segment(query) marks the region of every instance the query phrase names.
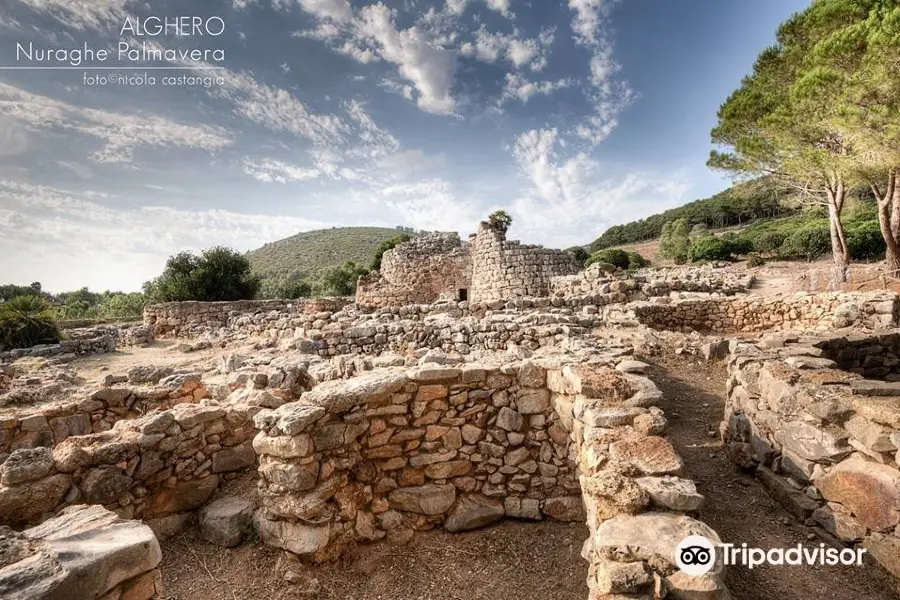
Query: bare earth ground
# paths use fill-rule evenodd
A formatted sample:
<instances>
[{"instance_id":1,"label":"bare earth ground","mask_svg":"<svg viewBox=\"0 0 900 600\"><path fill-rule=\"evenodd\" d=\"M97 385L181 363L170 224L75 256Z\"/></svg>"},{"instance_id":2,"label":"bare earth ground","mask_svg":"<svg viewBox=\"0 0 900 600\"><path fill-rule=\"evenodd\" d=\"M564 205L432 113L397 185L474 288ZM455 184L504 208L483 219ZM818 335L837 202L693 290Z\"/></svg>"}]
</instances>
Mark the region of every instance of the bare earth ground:
<instances>
[{"instance_id":1,"label":"bare earth ground","mask_svg":"<svg viewBox=\"0 0 900 600\"><path fill-rule=\"evenodd\" d=\"M706 500L700 518L718 532L723 541L766 549L795 547L800 543L812 548L820 544L819 538L809 539L810 530L781 508L751 475L742 474L728 460L717 431L724 411L724 385L726 374L723 364L704 364L691 357L666 356L662 358L644 359L654 364L650 376L665 394L663 408L669 421L669 437L686 463L686 476L694 480ZM894 600L900 598L900 582L875 565L860 566L763 566L752 570L739 566L728 567L726 583L736 600Z\"/></svg>"},{"instance_id":2,"label":"bare earth ground","mask_svg":"<svg viewBox=\"0 0 900 600\"><path fill-rule=\"evenodd\" d=\"M175 351L173 347L178 343L172 340L158 340L148 347L131 347L119 348L114 353L80 357L68 363L79 375L90 381L97 379L108 373L117 374L127 372L132 366L151 364L158 366L168 366L174 369L193 367L201 363L207 362L225 352L234 351L234 349L226 350L216 347L189 353Z\"/></svg>"},{"instance_id":3,"label":"bare earth ground","mask_svg":"<svg viewBox=\"0 0 900 600\"><path fill-rule=\"evenodd\" d=\"M283 600L301 598L317 600L494 600L500 598L563 600L582 600L587 597L587 564L580 556L581 545L588 535L586 526L551 522L509 521L467 533L451 534L439 529L417 534L407 546L395 546L379 543L358 546L352 554L335 563L315 567L279 560L282 553L253 539L234 549L221 549L203 540L194 525L162 544L164 600ZM296 583L287 582L282 574L287 568L297 574ZM238 484L250 495L245 481Z\"/></svg>"}]
</instances>

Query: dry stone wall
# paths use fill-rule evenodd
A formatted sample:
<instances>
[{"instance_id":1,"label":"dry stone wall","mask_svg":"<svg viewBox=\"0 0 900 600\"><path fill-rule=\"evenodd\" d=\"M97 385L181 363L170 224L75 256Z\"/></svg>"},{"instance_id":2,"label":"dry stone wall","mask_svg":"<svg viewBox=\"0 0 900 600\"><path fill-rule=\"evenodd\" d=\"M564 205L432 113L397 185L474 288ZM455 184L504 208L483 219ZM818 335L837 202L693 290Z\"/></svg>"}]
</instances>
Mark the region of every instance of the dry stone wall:
<instances>
[{"instance_id":1,"label":"dry stone wall","mask_svg":"<svg viewBox=\"0 0 900 600\"><path fill-rule=\"evenodd\" d=\"M177 302L160 304L149 306L144 309L144 324L152 326L154 337L161 338L194 337L201 334L222 329L235 329L241 326L234 321L251 320L258 315L266 319L277 320L287 315L313 315L324 311L333 312L348 304L350 300L338 298L304 300L249 300L229 302Z\"/></svg>"},{"instance_id":2,"label":"dry stone wall","mask_svg":"<svg viewBox=\"0 0 900 600\"><path fill-rule=\"evenodd\" d=\"M0 467L0 524L18 524L31 522L65 507L78 504L100 504L124 518L156 519L175 516L205 504L215 491L222 477L232 472L255 466L256 457L251 444L255 429L251 418L259 408L244 405L180 404L168 410L152 413L136 419L118 421L111 430L85 435L68 437L51 449L44 446L15 449Z\"/></svg>"},{"instance_id":3,"label":"dry stone wall","mask_svg":"<svg viewBox=\"0 0 900 600\"><path fill-rule=\"evenodd\" d=\"M550 294L555 297L570 298L577 298L614 292L626 292L629 302L643 300L652 297L667 296L674 292L703 293L729 295L747 292L752 287L754 279L752 275L740 273L728 268L715 268L709 265L698 267L683 267L667 269L642 269L633 273L605 271L601 264L596 263L574 275L555 277L550 280Z\"/></svg>"},{"instance_id":4,"label":"dry stone wall","mask_svg":"<svg viewBox=\"0 0 900 600\"><path fill-rule=\"evenodd\" d=\"M471 260L468 248L463 246L458 233L433 233L415 238L384 253L379 271L361 278L357 286L356 303L364 307L378 307L428 303L443 299L460 299L460 290L468 290L471 286Z\"/></svg>"},{"instance_id":5,"label":"dry stone wall","mask_svg":"<svg viewBox=\"0 0 900 600\"><path fill-rule=\"evenodd\" d=\"M336 559L352 544L383 539L402 544L419 531L441 526L455 532L484 526L504 518L587 521L591 535L582 553L590 563L588 582L591 600L611 600L624 597L653 599L658 589L680 593L697 587L697 581L679 574L674 563L675 546L690 533L718 540L714 531L693 517L704 501L691 481L679 477L684 463L663 436L667 421L656 404L662 395L649 379L603 366L568 366L552 358L504 365L421 366L411 369L381 369L347 381L325 382L302 395L300 401L258 413L254 420L260 430L252 443L259 456L262 507L253 518L263 542L316 562ZM722 581L722 569L720 565L701 581L709 600L724 600L729 597ZM617 367L622 371L646 369L644 364L628 360Z\"/></svg>"},{"instance_id":6,"label":"dry stone wall","mask_svg":"<svg viewBox=\"0 0 900 600\"><path fill-rule=\"evenodd\" d=\"M470 301L481 303L520 297L541 297L549 295L551 278L559 276L574 275L578 270L578 266L570 255L563 251L534 246L523 245L516 241L507 241L504 234L494 230L487 223L482 222L477 233L470 237L472 261L472 286Z\"/></svg>"},{"instance_id":7,"label":"dry stone wall","mask_svg":"<svg viewBox=\"0 0 900 600\"><path fill-rule=\"evenodd\" d=\"M0 353L0 362L10 362L23 357L51 357L63 360L74 358L80 355L101 354L115 351L119 332L118 328L114 326L98 326L86 328L65 330L66 339L57 344L44 344L22 349L14 349Z\"/></svg>"},{"instance_id":8,"label":"dry stone wall","mask_svg":"<svg viewBox=\"0 0 900 600\"><path fill-rule=\"evenodd\" d=\"M732 343L727 390L727 401L722 433L732 460L742 467L753 470L772 495L797 517L816 527L822 537L835 543L862 547L888 570L900 578L900 435L900 384L862 379L861 375L835 369L836 363L824 356L815 339L773 349L749 343ZM872 338L879 345L890 343L896 333ZM828 342L825 347L841 347L841 342Z\"/></svg>"},{"instance_id":9,"label":"dry stone wall","mask_svg":"<svg viewBox=\"0 0 900 600\"><path fill-rule=\"evenodd\" d=\"M687 332L696 330L723 333L752 332L789 329L817 329L826 330L855 326L877 329L896 326L900 312L900 300L896 293L875 292L871 293L841 293L811 294L801 293L790 296L757 296L684 300L668 303L640 303L631 307L638 321L653 328Z\"/></svg>"}]
</instances>

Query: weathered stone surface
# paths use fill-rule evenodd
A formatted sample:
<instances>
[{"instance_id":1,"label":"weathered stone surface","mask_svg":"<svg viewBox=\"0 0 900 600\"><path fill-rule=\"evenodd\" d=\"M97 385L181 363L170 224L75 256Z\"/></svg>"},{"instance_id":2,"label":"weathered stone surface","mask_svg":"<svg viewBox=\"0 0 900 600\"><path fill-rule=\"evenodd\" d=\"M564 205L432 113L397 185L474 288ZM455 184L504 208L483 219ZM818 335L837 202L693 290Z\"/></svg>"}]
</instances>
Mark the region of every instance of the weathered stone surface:
<instances>
[{"instance_id":1,"label":"weathered stone surface","mask_svg":"<svg viewBox=\"0 0 900 600\"><path fill-rule=\"evenodd\" d=\"M441 381L447 381L457 378L461 372L460 368L448 367L440 368L427 365L412 369L407 372L407 377L411 380L424 383L431 383Z\"/></svg>"},{"instance_id":2,"label":"weathered stone surface","mask_svg":"<svg viewBox=\"0 0 900 600\"><path fill-rule=\"evenodd\" d=\"M224 448L212 455L212 469L213 473L217 473L235 471L256 465L256 454L251 442L249 441L236 446Z\"/></svg>"},{"instance_id":3,"label":"weathered stone surface","mask_svg":"<svg viewBox=\"0 0 900 600\"><path fill-rule=\"evenodd\" d=\"M29 449L22 448L14 451L0 466L0 485L13 485L42 478L49 474L53 466L53 458L50 449L43 447Z\"/></svg>"},{"instance_id":4,"label":"weathered stone surface","mask_svg":"<svg viewBox=\"0 0 900 600\"><path fill-rule=\"evenodd\" d=\"M397 510L427 515L437 515L445 513L453 504L456 498L456 488L452 485L444 485L428 484L428 485L395 489L390 493L388 498L391 507Z\"/></svg>"},{"instance_id":5,"label":"weathered stone surface","mask_svg":"<svg viewBox=\"0 0 900 600\"><path fill-rule=\"evenodd\" d=\"M646 363L635 360L626 360L617 364L615 368L617 371L625 373L642 374L646 373L651 366Z\"/></svg>"},{"instance_id":6,"label":"weathered stone surface","mask_svg":"<svg viewBox=\"0 0 900 600\"><path fill-rule=\"evenodd\" d=\"M293 436L300 434L309 429L311 425L327 414L328 410L324 407L308 403L306 393L301 401L285 404L278 408L273 410L268 409L260 411L254 418L255 425L261 429L276 428L283 434L287 436ZM313 391L319 389L318 385Z\"/></svg>"},{"instance_id":7,"label":"weathered stone surface","mask_svg":"<svg viewBox=\"0 0 900 600\"><path fill-rule=\"evenodd\" d=\"M120 467L114 466L94 468L83 479L80 487L87 503L108 504L114 502L128 489L132 482L132 478L127 475Z\"/></svg>"},{"instance_id":8,"label":"weathered stone surface","mask_svg":"<svg viewBox=\"0 0 900 600\"><path fill-rule=\"evenodd\" d=\"M267 481L293 491L306 491L312 489L316 486L319 470L319 462L312 462L303 464L275 459L268 457L263 457L260 461L259 472Z\"/></svg>"},{"instance_id":9,"label":"weathered stone surface","mask_svg":"<svg viewBox=\"0 0 900 600\"><path fill-rule=\"evenodd\" d=\"M694 511L699 510L705 499L702 495L697 492L694 482L690 480L677 477L668 476L664 477L641 477L636 479L636 483L648 493L653 503L661 507L679 511Z\"/></svg>"},{"instance_id":10,"label":"weathered stone surface","mask_svg":"<svg viewBox=\"0 0 900 600\"><path fill-rule=\"evenodd\" d=\"M137 521L124 521L111 512L99 506L78 505L64 509L60 514L38 526L24 531L24 537L31 541L34 555L0 569L0 597L14 599L69 600L76 598L98 598L119 584L155 569L161 560L159 544L150 528Z\"/></svg>"},{"instance_id":11,"label":"weathered stone surface","mask_svg":"<svg viewBox=\"0 0 900 600\"><path fill-rule=\"evenodd\" d=\"M826 461L831 461L835 462L848 455L853 450L846 442L846 435L841 429L818 427L809 423L798 421L783 423L781 428L775 432L775 439L787 449L803 459L817 462Z\"/></svg>"},{"instance_id":12,"label":"weathered stone surface","mask_svg":"<svg viewBox=\"0 0 900 600\"><path fill-rule=\"evenodd\" d=\"M244 536L250 529L252 522L254 507L253 503L248 500L232 496L224 496L211 503L202 510L199 522L201 533L205 539L219 546L230 548L240 544Z\"/></svg>"},{"instance_id":13,"label":"weathered stone surface","mask_svg":"<svg viewBox=\"0 0 900 600\"><path fill-rule=\"evenodd\" d=\"M560 497L549 498L543 502L542 513L555 520L567 522L585 522L586 516L584 502L580 496L564 496Z\"/></svg>"},{"instance_id":14,"label":"weathered stone surface","mask_svg":"<svg viewBox=\"0 0 900 600\"><path fill-rule=\"evenodd\" d=\"M501 407L496 420L497 426L507 431L514 432L521 431L524 425L524 419L523 415L506 407Z\"/></svg>"},{"instance_id":15,"label":"weathered stone surface","mask_svg":"<svg viewBox=\"0 0 900 600\"><path fill-rule=\"evenodd\" d=\"M593 546L598 555L623 562L646 561L655 569L664 572L678 570L675 561L675 549L684 538L690 535L699 535L705 537L715 545L721 543L715 531L705 524L686 516L669 513L648 512L638 515L619 515L599 524L592 538ZM719 573L724 569L718 556L717 563L711 572Z\"/></svg>"},{"instance_id":16,"label":"weathered stone surface","mask_svg":"<svg viewBox=\"0 0 900 600\"><path fill-rule=\"evenodd\" d=\"M178 513L170 515L149 519L145 522L154 533L158 540L163 541L172 537L182 531L190 517L190 513Z\"/></svg>"},{"instance_id":17,"label":"weathered stone surface","mask_svg":"<svg viewBox=\"0 0 900 600\"><path fill-rule=\"evenodd\" d=\"M40 480L34 481L11 487L0 487L0 522L23 522L33 520L45 512L53 510L61 503L71 485L69 476L62 474L56 474Z\"/></svg>"},{"instance_id":18,"label":"weathered stone surface","mask_svg":"<svg viewBox=\"0 0 900 600\"><path fill-rule=\"evenodd\" d=\"M653 575L644 561L628 562L620 562L605 560L598 560L592 566L594 580L590 586L594 592L601 594L630 594L635 594L644 590L653 583Z\"/></svg>"},{"instance_id":19,"label":"weathered stone surface","mask_svg":"<svg viewBox=\"0 0 900 600\"><path fill-rule=\"evenodd\" d=\"M731 600L731 596L719 575L709 574L698 576L690 576L679 570L667 577L664 581L665 588L668 592L667 598L675 600Z\"/></svg>"},{"instance_id":20,"label":"weathered stone surface","mask_svg":"<svg viewBox=\"0 0 900 600\"><path fill-rule=\"evenodd\" d=\"M326 381L316 386L301 397L303 403L319 406L332 413L344 412L365 402L376 403L383 400L401 389L408 381L405 371L401 369L384 369L384 370L368 372L348 380ZM291 435L301 432L302 428L292 427L290 432L279 426L286 433Z\"/></svg>"},{"instance_id":21,"label":"weathered stone surface","mask_svg":"<svg viewBox=\"0 0 900 600\"><path fill-rule=\"evenodd\" d=\"M219 475L213 474L198 480L180 481L172 488L165 488L159 491L153 498L151 504L151 510L154 517L194 509L206 503L218 487Z\"/></svg>"},{"instance_id":22,"label":"weathered stone surface","mask_svg":"<svg viewBox=\"0 0 900 600\"><path fill-rule=\"evenodd\" d=\"M610 458L632 466L645 475L656 475L679 474L683 467L683 461L672 446L663 438L655 436L646 437L628 440L621 440L610 444L609 450Z\"/></svg>"},{"instance_id":23,"label":"weathered stone surface","mask_svg":"<svg viewBox=\"0 0 900 600\"><path fill-rule=\"evenodd\" d=\"M425 469L425 476L431 479L450 479L448 478L463 476L469 473L472 467L472 462L465 460L459 460L428 465Z\"/></svg>"},{"instance_id":24,"label":"weathered stone surface","mask_svg":"<svg viewBox=\"0 0 900 600\"><path fill-rule=\"evenodd\" d=\"M525 415L542 413L550 408L550 392L546 389L537 389L525 388L520 390L516 402L517 408L519 413Z\"/></svg>"},{"instance_id":25,"label":"weathered stone surface","mask_svg":"<svg viewBox=\"0 0 900 600\"><path fill-rule=\"evenodd\" d=\"M503 504L498 500L478 494L467 494L459 497L444 522L445 528L449 531L454 532L465 531L485 526L502 519L505 513Z\"/></svg>"},{"instance_id":26,"label":"weathered stone surface","mask_svg":"<svg viewBox=\"0 0 900 600\"><path fill-rule=\"evenodd\" d=\"M646 413L647 409L636 407L612 407L608 408L599 408L586 411L581 419L587 427L601 427L606 428L623 426L632 424L637 416Z\"/></svg>"},{"instance_id":27,"label":"weathered stone surface","mask_svg":"<svg viewBox=\"0 0 900 600\"><path fill-rule=\"evenodd\" d=\"M172 412L175 419L182 428L186 429L190 429L201 423L211 421L225 416L225 410L221 407L190 404L180 404L173 407Z\"/></svg>"},{"instance_id":28,"label":"weathered stone surface","mask_svg":"<svg viewBox=\"0 0 900 600\"><path fill-rule=\"evenodd\" d=\"M895 576L900 578L900 538L895 536L873 533L866 538L863 542L863 546L873 558L887 570Z\"/></svg>"},{"instance_id":29,"label":"weathered stone surface","mask_svg":"<svg viewBox=\"0 0 900 600\"><path fill-rule=\"evenodd\" d=\"M283 549L301 556L311 555L325 548L329 542L330 527L328 523L315 526L305 524L301 522L294 523L286 521L268 519L262 510L257 510L253 518L253 523L262 541L268 545Z\"/></svg>"},{"instance_id":30,"label":"weathered stone surface","mask_svg":"<svg viewBox=\"0 0 900 600\"><path fill-rule=\"evenodd\" d=\"M827 500L843 505L864 525L875 531L881 531L900 523L900 472L888 466L865 460L860 455L854 455L839 464L827 474L814 482L816 486Z\"/></svg>"},{"instance_id":31,"label":"weathered stone surface","mask_svg":"<svg viewBox=\"0 0 900 600\"><path fill-rule=\"evenodd\" d=\"M766 467L760 466L754 473L773 498L777 501L789 512L799 519L805 519L818 507L818 503L790 485L786 479L774 473Z\"/></svg>"},{"instance_id":32,"label":"weathered stone surface","mask_svg":"<svg viewBox=\"0 0 900 600\"><path fill-rule=\"evenodd\" d=\"M830 503L826 506L820 507L813 511L812 518L818 523L827 531L841 540L847 542L852 542L860 540L864 537L868 529L852 516L840 505L836 503Z\"/></svg>"},{"instance_id":33,"label":"weathered stone surface","mask_svg":"<svg viewBox=\"0 0 900 600\"><path fill-rule=\"evenodd\" d=\"M790 356L784 359L786 364L798 369L829 369L837 367L837 363L830 359L805 356Z\"/></svg>"},{"instance_id":34,"label":"weathered stone surface","mask_svg":"<svg viewBox=\"0 0 900 600\"><path fill-rule=\"evenodd\" d=\"M292 436L282 436L272 437L268 436L263 432L259 432L254 438L252 442L253 449L257 454L274 456L284 458L302 458L309 455L313 450L312 438L307 434L300 434Z\"/></svg>"}]
</instances>

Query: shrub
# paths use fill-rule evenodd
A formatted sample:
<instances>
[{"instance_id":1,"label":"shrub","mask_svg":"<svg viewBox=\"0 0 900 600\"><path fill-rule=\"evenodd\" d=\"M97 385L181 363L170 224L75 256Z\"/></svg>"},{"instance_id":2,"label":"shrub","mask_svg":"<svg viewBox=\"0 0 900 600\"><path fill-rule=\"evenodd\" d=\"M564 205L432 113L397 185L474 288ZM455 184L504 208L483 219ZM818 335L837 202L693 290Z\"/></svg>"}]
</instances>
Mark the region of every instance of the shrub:
<instances>
[{"instance_id":1,"label":"shrub","mask_svg":"<svg viewBox=\"0 0 900 600\"><path fill-rule=\"evenodd\" d=\"M818 257L831 251L830 231L827 225L814 224L801 227L787 237L779 250L779 256L787 258L804 258L810 262Z\"/></svg>"},{"instance_id":2,"label":"shrub","mask_svg":"<svg viewBox=\"0 0 900 600\"><path fill-rule=\"evenodd\" d=\"M851 258L858 260L875 260L880 258L886 251L886 244L877 221L862 221L864 222L856 223L846 229L846 236Z\"/></svg>"},{"instance_id":3,"label":"shrub","mask_svg":"<svg viewBox=\"0 0 900 600\"><path fill-rule=\"evenodd\" d=\"M721 239L727 243L731 254L736 255L746 255L754 251L754 243L750 238L740 235L734 232L727 232L721 236Z\"/></svg>"},{"instance_id":4,"label":"shrub","mask_svg":"<svg viewBox=\"0 0 900 600\"><path fill-rule=\"evenodd\" d=\"M355 294L357 284L359 277L368 273L366 268L352 261L348 261L339 267L333 267L327 270L323 276L322 281L322 289L324 294L338 296L350 296Z\"/></svg>"},{"instance_id":5,"label":"shrub","mask_svg":"<svg viewBox=\"0 0 900 600\"><path fill-rule=\"evenodd\" d=\"M753 243L757 252L769 254L775 254L784 243L787 237L787 234L779 231L767 231L760 234Z\"/></svg>"},{"instance_id":6,"label":"shrub","mask_svg":"<svg viewBox=\"0 0 900 600\"><path fill-rule=\"evenodd\" d=\"M677 264L684 264L688 259L690 244L689 225L685 218L680 218L673 222L665 224L660 240L659 253L661 257L671 259Z\"/></svg>"},{"instance_id":7,"label":"shrub","mask_svg":"<svg viewBox=\"0 0 900 600\"><path fill-rule=\"evenodd\" d=\"M202 301L228 301L254 298L260 287L260 278L251 275L249 259L233 250L220 246L205 250L200 256L187 252L182 252L169 258L163 274L151 281L144 284L144 292L154 302L165 302L195 300Z\"/></svg>"},{"instance_id":8,"label":"shrub","mask_svg":"<svg viewBox=\"0 0 900 600\"><path fill-rule=\"evenodd\" d=\"M713 236L706 236L695 239L691 244L689 254L690 262L726 260L731 260L732 254L730 246L728 242L717 237Z\"/></svg>"},{"instance_id":9,"label":"shrub","mask_svg":"<svg viewBox=\"0 0 900 600\"><path fill-rule=\"evenodd\" d=\"M584 247L580 246L577 246L566 249L566 251L573 259L577 264L579 268L583 268L590 257L590 255Z\"/></svg>"},{"instance_id":10,"label":"shrub","mask_svg":"<svg viewBox=\"0 0 900 600\"><path fill-rule=\"evenodd\" d=\"M60 332L55 323L46 301L38 296L26 295L19 296L0 304L0 348L7 350L18 348L26 348L41 344L57 343L61 338Z\"/></svg>"},{"instance_id":11,"label":"shrub","mask_svg":"<svg viewBox=\"0 0 900 600\"><path fill-rule=\"evenodd\" d=\"M407 234L401 234L381 243L376 249L374 257L371 266L371 270L376 271L380 270L382 260L384 253L403 243L410 241L412 237Z\"/></svg>"},{"instance_id":12,"label":"shrub","mask_svg":"<svg viewBox=\"0 0 900 600\"><path fill-rule=\"evenodd\" d=\"M758 267L762 266L766 264L766 261L759 253L753 252L748 255L748 259L747 264L750 267Z\"/></svg>"},{"instance_id":13,"label":"shrub","mask_svg":"<svg viewBox=\"0 0 900 600\"><path fill-rule=\"evenodd\" d=\"M264 280L259 291L259 297L273 299L294 299L310 297L312 294L312 288L311 284L305 281Z\"/></svg>"},{"instance_id":14,"label":"shrub","mask_svg":"<svg viewBox=\"0 0 900 600\"><path fill-rule=\"evenodd\" d=\"M650 261L638 253L634 251L628 251L627 253L629 260L629 269L633 269L646 267L650 265Z\"/></svg>"},{"instance_id":15,"label":"shrub","mask_svg":"<svg viewBox=\"0 0 900 600\"><path fill-rule=\"evenodd\" d=\"M488 218L488 223L492 229L505 235L512 223L512 218L506 211L498 210L490 214Z\"/></svg>"},{"instance_id":16,"label":"shrub","mask_svg":"<svg viewBox=\"0 0 900 600\"><path fill-rule=\"evenodd\" d=\"M620 249L607 249L594 253L586 262L586 266L598 262L602 262L614 265L617 268L625 270L629 268L630 261L627 253Z\"/></svg>"}]
</instances>

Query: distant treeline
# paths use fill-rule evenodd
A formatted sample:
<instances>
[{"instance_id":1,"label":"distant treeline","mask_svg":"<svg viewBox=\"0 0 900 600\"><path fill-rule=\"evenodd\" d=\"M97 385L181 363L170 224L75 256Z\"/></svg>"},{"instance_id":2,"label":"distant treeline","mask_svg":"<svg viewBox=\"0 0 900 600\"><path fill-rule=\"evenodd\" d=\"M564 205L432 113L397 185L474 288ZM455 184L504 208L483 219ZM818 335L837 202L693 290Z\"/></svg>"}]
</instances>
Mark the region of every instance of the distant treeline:
<instances>
[{"instance_id":1,"label":"distant treeline","mask_svg":"<svg viewBox=\"0 0 900 600\"><path fill-rule=\"evenodd\" d=\"M664 224L685 218L690 226L700 224L712 229L741 225L754 220L794 214L797 210L786 206L784 202L791 196L791 189L783 185L779 185L767 178L763 178L734 186L709 198L697 200L682 206L636 221L612 227L606 231L590 245L591 253L607 248L659 238Z\"/></svg>"}]
</instances>

